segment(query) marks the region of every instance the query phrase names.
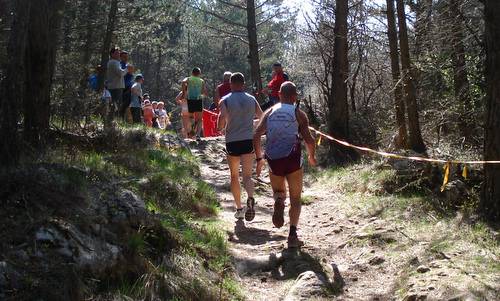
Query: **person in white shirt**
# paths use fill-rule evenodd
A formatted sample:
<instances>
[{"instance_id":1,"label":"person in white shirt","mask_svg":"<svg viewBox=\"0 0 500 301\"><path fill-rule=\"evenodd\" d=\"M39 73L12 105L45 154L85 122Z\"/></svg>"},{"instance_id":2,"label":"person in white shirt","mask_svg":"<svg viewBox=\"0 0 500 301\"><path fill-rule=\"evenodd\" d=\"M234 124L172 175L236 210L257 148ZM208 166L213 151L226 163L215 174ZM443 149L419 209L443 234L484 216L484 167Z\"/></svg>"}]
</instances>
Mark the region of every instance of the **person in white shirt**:
<instances>
[{"instance_id":1,"label":"person in white shirt","mask_svg":"<svg viewBox=\"0 0 500 301\"><path fill-rule=\"evenodd\" d=\"M131 88L131 100L129 106L131 111L133 123L141 123L142 100L143 98L142 84L144 83L144 78L141 73L135 76L135 81Z\"/></svg>"},{"instance_id":2,"label":"person in white shirt","mask_svg":"<svg viewBox=\"0 0 500 301\"><path fill-rule=\"evenodd\" d=\"M160 129L166 129L169 125L170 127L170 121L166 111L164 108L164 106L165 106L163 101L159 101L161 102L158 102L158 110L157 108L158 114L158 124Z\"/></svg>"}]
</instances>

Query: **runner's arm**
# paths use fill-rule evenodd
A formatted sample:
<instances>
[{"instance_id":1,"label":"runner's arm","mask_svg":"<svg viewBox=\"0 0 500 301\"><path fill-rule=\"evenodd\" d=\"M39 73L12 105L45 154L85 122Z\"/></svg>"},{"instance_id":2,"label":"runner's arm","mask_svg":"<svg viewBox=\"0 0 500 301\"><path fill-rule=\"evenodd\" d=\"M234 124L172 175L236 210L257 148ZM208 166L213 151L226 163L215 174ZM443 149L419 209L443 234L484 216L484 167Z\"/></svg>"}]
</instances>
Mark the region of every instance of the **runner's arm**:
<instances>
[{"instance_id":1,"label":"runner's arm","mask_svg":"<svg viewBox=\"0 0 500 301\"><path fill-rule=\"evenodd\" d=\"M267 129L266 127L267 121L268 116L270 111L266 111L260 120L255 131L254 137L253 140L254 148L256 156L257 159L262 158L263 158L262 145L261 140L261 136L265 134Z\"/></svg>"},{"instance_id":2,"label":"runner's arm","mask_svg":"<svg viewBox=\"0 0 500 301\"><path fill-rule=\"evenodd\" d=\"M263 112L257 100L255 98L255 111L256 117L260 120L262 118Z\"/></svg>"},{"instance_id":3,"label":"runner's arm","mask_svg":"<svg viewBox=\"0 0 500 301\"><path fill-rule=\"evenodd\" d=\"M221 103L220 108L220 113L218 117L217 128L218 131L222 131L225 128L226 124L226 117L227 113L225 104L223 103Z\"/></svg>"},{"instance_id":4,"label":"runner's arm","mask_svg":"<svg viewBox=\"0 0 500 301\"><path fill-rule=\"evenodd\" d=\"M187 79L184 79L182 82L181 87L181 91L183 96L186 96L187 92L187 88L188 82L187 84Z\"/></svg>"},{"instance_id":5,"label":"runner's arm","mask_svg":"<svg viewBox=\"0 0 500 301\"><path fill-rule=\"evenodd\" d=\"M208 97L208 91L206 87L205 81L203 81L202 84L202 94L206 97Z\"/></svg>"},{"instance_id":6,"label":"runner's arm","mask_svg":"<svg viewBox=\"0 0 500 301\"><path fill-rule=\"evenodd\" d=\"M313 166L316 165L315 153L316 147L315 141L310 131L309 126L309 121L307 116L303 111L299 109L297 112L297 117L299 125L299 130L301 135L305 142L306 148L308 153L308 157L309 161Z\"/></svg>"},{"instance_id":7,"label":"runner's arm","mask_svg":"<svg viewBox=\"0 0 500 301\"><path fill-rule=\"evenodd\" d=\"M181 105L183 103L182 100L183 93L181 90L181 93L180 91L178 95L177 95L175 100L177 104Z\"/></svg>"}]
</instances>

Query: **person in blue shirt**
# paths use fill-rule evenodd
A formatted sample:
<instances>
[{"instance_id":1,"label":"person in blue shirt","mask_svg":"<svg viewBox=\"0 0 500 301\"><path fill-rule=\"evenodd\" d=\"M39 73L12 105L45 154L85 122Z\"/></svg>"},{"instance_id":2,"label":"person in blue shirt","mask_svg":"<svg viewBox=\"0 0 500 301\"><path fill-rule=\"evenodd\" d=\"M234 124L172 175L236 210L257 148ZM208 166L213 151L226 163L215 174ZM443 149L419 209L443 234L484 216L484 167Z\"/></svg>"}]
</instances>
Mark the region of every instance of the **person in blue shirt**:
<instances>
[{"instance_id":1,"label":"person in blue shirt","mask_svg":"<svg viewBox=\"0 0 500 301\"><path fill-rule=\"evenodd\" d=\"M134 83L134 74L133 76L134 69L132 65L128 63L128 59L129 59L127 51L122 50L120 53L120 64L121 68L130 71L124 77L124 81L125 87L123 93L123 100L122 105L120 109L120 116L125 116L126 111L129 107L131 99L131 88Z\"/></svg>"},{"instance_id":2,"label":"person in blue shirt","mask_svg":"<svg viewBox=\"0 0 500 301\"><path fill-rule=\"evenodd\" d=\"M87 81L88 81L89 88L95 92L99 91L98 90L98 75L102 68L101 65L97 65L95 70L89 77Z\"/></svg>"}]
</instances>

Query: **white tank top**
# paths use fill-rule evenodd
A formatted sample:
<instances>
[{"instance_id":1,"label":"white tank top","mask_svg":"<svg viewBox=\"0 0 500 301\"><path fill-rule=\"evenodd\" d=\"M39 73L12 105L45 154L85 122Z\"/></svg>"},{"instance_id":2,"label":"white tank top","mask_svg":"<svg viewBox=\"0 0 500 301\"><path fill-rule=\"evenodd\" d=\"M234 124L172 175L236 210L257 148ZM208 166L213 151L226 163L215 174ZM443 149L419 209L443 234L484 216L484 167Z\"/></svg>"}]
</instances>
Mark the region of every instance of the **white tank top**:
<instances>
[{"instance_id":1,"label":"white tank top","mask_svg":"<svg viewBox=\"0 0 500 301\"><path fill-rule=\"evenodd\" d=\"M296 116L296 109L295 105L278 103L271 108L271 112L268 116L266 125L267 129L266 136L266 154L268 158L273 160L288 157L298 141L298 131L299 125Z\"/></svg>"}]
</instances>

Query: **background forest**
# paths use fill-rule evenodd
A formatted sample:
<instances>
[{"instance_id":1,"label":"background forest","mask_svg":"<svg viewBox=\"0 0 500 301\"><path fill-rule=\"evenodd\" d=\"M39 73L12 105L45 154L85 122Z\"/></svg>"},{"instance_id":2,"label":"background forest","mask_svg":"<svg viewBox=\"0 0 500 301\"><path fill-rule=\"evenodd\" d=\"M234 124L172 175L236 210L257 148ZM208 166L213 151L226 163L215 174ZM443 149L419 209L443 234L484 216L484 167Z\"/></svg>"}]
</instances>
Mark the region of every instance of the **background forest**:
<instances>
[{"instance_id":1,"label":"background forest","mask_svg":"<svg viewBox=\"0 0 500 301\"><path fill-rule=\"evenodd\" d=\"M316 287L326 300L342 294L346 300L377 299L426 300L495 300L499 287L500 139L500 0L197 0L0 0L0 259L0 300L258 300L281 300L290 294L308 291L296 286L303 272L312 271L330 279L316 286L306 283L305 288ZM237 235L232 212L228 213L225 182L230 182L224 162L223 139L181 140L179 110L175 100L183 80L195 66L201 68L210 95L203 105L208 108L225 71L244 73L248 91L263 105L267 100L262 91L272 77L272 65L278 61L299 89L300 104L314 128L348 143L394 154L439 159L433 163L380 157L317 136L319 170L305 165L303 233L308 233L309 247L288 258L279 244L282 233L259 219L245 241ZM145 79L143 89L154 100L163 100L174 124L172 131L162 131L118 120L109 127L103 124L99 113L106 69L111 47L128 51L130 62ZM269 188L258 183L256 193L261 213L272 207ZM271 251L279 252L281 268L270 271ZM98 89L90 89L88 78L96 74ZM235 245L246 254L240 258L234 256ZM476 160L498 161L486 165Z\"/></svg>"},{"instance_id":2,"label":"background forest","mask_svg":"<svg viewBox=\"0 0 500 301\"><path fill-rule=\"evenodd\" d=\"M259 92L271 77L272 62L282 62L291 79L300 87L302 103L312 123L337 137L360 145L389 150L408 149L442 159L480 159L483 155L487 83L485 77L486 44L483 6L478 0L358 1L330 1L314 0L300 6L289 1L270 0L262 1L74 1L70 3L60 0L38 6L29 1L1 1L0 71L5 86L13 87L7 99L17 99L3 110L24 111L25 135L34 144L43 143L43 135L50 127L82 131L92 124L100 93L92 94L86 80L98 64L106 66L109 48L116 45L129 52L130 61L146 78L145 89L153 98L166 101L169 111L177 112L174 98L178 91L180 82L194 66L200 67L212 93L226 70L243 72L248 78L248 90L264 102L264 97ZM330 143L327 154L321 159L325 164L346 162L359 157L355 152ZM27 85L25 94L15 87L15 79L8 78L10 69L21 77L19 70L25 70L29 73L43 73L43 80ZM31 69L24 65L17 50L23 49L23 42L48 57ZM28 18L34 24L50 25L29 28L23 18ZM4 137L17 136L7 124ZM102 89L104 69L99 75L99 85ZM20 152L11 150L12 156L17 157ZM32 98L31 91L41 94ZM10 114L16 121L18 114Z\"/></svg>"}]
</instances>

